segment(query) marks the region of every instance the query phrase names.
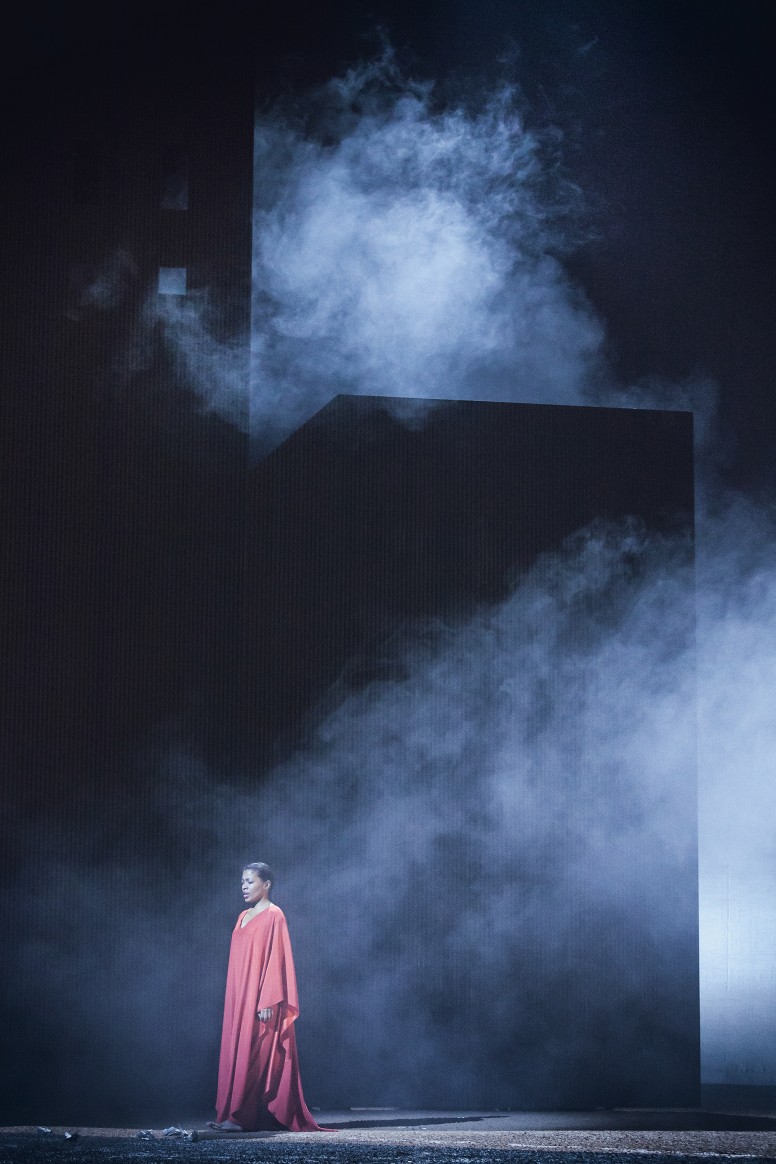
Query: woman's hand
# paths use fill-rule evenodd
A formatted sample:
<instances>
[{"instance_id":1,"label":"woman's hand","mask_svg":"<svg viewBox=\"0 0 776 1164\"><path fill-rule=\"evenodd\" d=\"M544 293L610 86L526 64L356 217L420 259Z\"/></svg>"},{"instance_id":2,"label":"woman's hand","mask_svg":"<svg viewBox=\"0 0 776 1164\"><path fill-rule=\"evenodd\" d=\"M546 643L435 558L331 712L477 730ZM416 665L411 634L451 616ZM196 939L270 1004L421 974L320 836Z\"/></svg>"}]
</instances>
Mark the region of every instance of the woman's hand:
<instances>
[{"instance_id":1,"label":"woman's hand","mask_svg":"<svg viewBox=\"0 0 776 1164\"><path fill-rule=\"evenodd\" d=\"M273 1013L273 1008L264 1008L257 1011L257 1017L260 1021L264 1022L268 1022L271 1020Z\"/></svg>"}]
</instances>

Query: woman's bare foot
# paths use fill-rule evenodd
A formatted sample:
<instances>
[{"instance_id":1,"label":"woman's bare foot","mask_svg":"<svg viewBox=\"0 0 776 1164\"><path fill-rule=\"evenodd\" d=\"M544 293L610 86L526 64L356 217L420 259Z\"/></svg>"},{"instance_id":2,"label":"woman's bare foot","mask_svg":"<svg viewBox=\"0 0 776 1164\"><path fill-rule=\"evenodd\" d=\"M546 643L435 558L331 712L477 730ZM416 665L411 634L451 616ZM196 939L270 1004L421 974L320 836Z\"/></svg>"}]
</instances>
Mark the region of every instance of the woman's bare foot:
<instances>
[{"instance_id":1,"label":"woman's bare foot","mask_svg":"<svg viewBox=\"0 0 776 1164\"><path fill-rule=\"evenodd\" d=\"M208 1126L216 1130L227 1132L242 1132L244 1131L243 1127L230 1119L227 1119L219 1123L212 1121L209 1122Z\"/></svg>"}]
</instances>

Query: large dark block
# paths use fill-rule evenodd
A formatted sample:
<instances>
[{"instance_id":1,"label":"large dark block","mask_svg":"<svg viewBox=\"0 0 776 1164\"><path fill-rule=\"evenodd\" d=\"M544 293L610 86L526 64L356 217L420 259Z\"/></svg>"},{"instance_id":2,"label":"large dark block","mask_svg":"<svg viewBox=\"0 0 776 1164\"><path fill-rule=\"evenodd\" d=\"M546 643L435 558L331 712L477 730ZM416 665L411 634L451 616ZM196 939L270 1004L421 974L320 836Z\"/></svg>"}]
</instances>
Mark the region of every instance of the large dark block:
<instances>
[{"instance_id":1,"label":"large dark block","mask_svg":"<svg viewBox=\"0 0 776 1164\"><path fill-rule=\"evenodd\" d=\"M340 395L254 469L248 488L246 544L246 723L256 740L275 741L349 667L374 672L382 652L363 649L419 619L464 617L481 603L501 600L541 553L557 549L568 535L594 521L636 518L649 530L691 534L694 519L692 415L679 412L475 402L429 402Z\"/></svg>"},{"instance_id":2,"label":"large dark block","mask_svg":"<svg viewBox=\"0 0 776 1164\"><path fill-rule=\"evenodd\" d=\"M302 807L298 828L282 826L283 795L268 791L266 827L278 821L276 849L286 868L306 1002L301 1034L306 1090L321 1104L393 1104L444 1107L566 1107L692 1105L699 1098L696 789L691 676L683 696L689 715L676 736L663 788L654 788L656 765L640 761L620 731L617 680L601 700L601 666L615 669L636 616L622 614L659 559L662 574L650 610L671 595L671 630L662 644L668 686L676 655L692 670L692 417L674 412L469 402L416 402L342 396L333 401L254 470L248 488L245 576L244 742L247 769L285 760L284 779L309 784L309 813ZM585 529L628 529L610 588L593 585L577 616L552 598L560 562L573 562ZM641 719L638 687L624 670L622 716ZM436 659L447 679L449 699L428 680ZM544 646L546 667L523 647L528 640ZM425 716L423 746L417 746L418 705ZM459 748L449 745L458 720L465 721ZM606 713L615 723L607 735L598 720ZM519 605L526 578L534 598ZM514 778L503 755L514 750Z\"/></svg>"}]
</instances>

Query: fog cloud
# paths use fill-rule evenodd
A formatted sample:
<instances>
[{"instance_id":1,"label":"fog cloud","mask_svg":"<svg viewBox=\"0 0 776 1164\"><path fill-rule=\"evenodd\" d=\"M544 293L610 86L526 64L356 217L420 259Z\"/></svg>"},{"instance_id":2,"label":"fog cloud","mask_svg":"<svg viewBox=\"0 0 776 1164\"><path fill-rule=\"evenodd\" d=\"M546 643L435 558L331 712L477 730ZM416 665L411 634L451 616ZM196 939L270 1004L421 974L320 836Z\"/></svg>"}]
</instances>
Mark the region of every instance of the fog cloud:
<instances>
[{"instance_id":1,"label":"fog cloud","mask_svg":"<svg viewBox=\"0 0 776 1164\"><path fill-rule=\"evenodd\" d=\"M651 537L633 526L592 528L572 538L562 552L542 558L508 598L459 624L418 624L394 653L391 677L340 693L312 731L305 749L269 774L255 791L223 781L183 748L153 750L132 760L154 774L157 790L139 842L131 795L111 809L111 834L119 849L89 827L64 859L76 871L63 884L63 898L87 948L47 930L45 900L30 906L36 941L27 945L16 971L19 994L51 963L59 1046L87 1038L95 1062L108 1066L122 1043L121 1065L95 1085L89 1102L121 1108L123 1094L146 1106L167 1096L201 1095L218 1031L226 949L241 860L268 859L278 873L275 896L290 918L303 994L301 1040L311 1102L493 1105L535 1104L569 1080L569 1095L578 1095L585 1069L595 1094L595 1069L607 1071L613 1045L639 1045L634 1032L644 1020L645 988L662 979L689 932L694 952L695 803L692 795L695 731L692 596L685 545ZM676 1008L668 1005L645 1044L647 1056L678 1038ZM652 1065L637 1058L616 1068L637 1092ZM690 890L665 909L658 897L679 869ZM158 1094L149 1097L146 1081L153 1060ZM52 841L51 864L62 861L62 839Z\"/></svg>"},{"instance_id":2,"label":"fog cloud","mask_svg":"<svg viewBox=\"0 0 776 1164\"><path fill-rule=\"evenodd\" d=\"M560 258L583 231L580 191L562 174L560 134L529 128L516 91L506 85L467 104L441 106L431 86L403 78L388 51L380 61L357 68L294 105L280 106L258 115L255 136L252 359L248 413L257 448L271 447L340 392L400 397L580 402L601 366L603 329L580 289L569 279ZM214 340L202 302L195 298L177 303L159 302L169 341L185 355L193 385L205 406L234 419L245 406L245 381L231 375L230 347Z\"/></svg>"},{"instance_id":3,"label":"fog cloud","mask_svg":"<svg viewBox=\"0 0 776 1164\"><path fill-rule=\"evenodd\" d=\"M88 1098L82 1094L85 1067L63 1090L71 1111L150 1112L177 1120L205 1114L213 1081L228 933L239 906L240 862L263 858L276 868L275 896L290 920L302 990L301 1044L307 1093L313 1104L449 1103L451 1091L475 1106L537 1105L563 1078L604 1070L611 1045L644 1046L645 1013L653 1015L665 1053L631 1063L639 1103L639 1079L665 1078L681 1034L669 996L653 1007L650 992L668 950L685 950L684 971L695 957L695 803L691 794L697 742L700 762L701 972L705 1080L768 1083L774 1066L765 1030L776 996L770 952L776 735L772 635L776 598L773 527L762 512L742 503L704 516L695 595L685 543L648 535L637 525L590 527L538 562L505 599L462 621L407 627L385 679L331 694L299 753L254 782L210 770L185 744L153 746L127 757L127 794L105 807L83 806L64 827L40 819L35 855L15 893L25 904L25 942L7 978L17 1013L50 1006L48 1026L63 1064L74 1048L88 1047L92 1076ZM68 940L52 922L49 899L24 889L40 868L57 870L58 908L68 920ZM582 931L595 934L598 948L579 964ZM153 793L140 804L131 791L138 772Z\"/></svg>"},{"instance_id":4,"label":"fog cloud","mask_svg":"<svg viewBox=\"0 0 776 1164\"><path fill-rule=\"evenodd\" d=\"M105 1076L101 1102L118 1102L156 1066L155 1093L202 1095L216 1040L228 928L239 904L225 888L243 860L264 859L278 867L277 899L288 913L299 961L310 1097L406 1103L424 1082L445 1076L464 1091L476 1082L478 1055L515 1055L502 1038L521 1006L519 1068L539 1091L562 1053L592 1057L611 998L587 1022L580 1014L581 969L566 958L568 935L583 921L615 936L638 869L633 864L634 837L650 862L692 866L695 823L681 790L699 745L702 993L706 1079L774 1083L776 1063L764 1037L776 1009L772 935L776 664L772 644L776 603L773 522L762 508L728 500L700 510L697 588L697 673L686 546L649 537L637 527L588 529L534 567L506 600L457 625L416 627L415 642L396 655L393 678L333 697L302 752L270 773L258 791L242 791L182 746L147 751L159 798L142 816L146 848L139 847L133 800L113 806L109 837L125 837L125 851L100 846L87 830L42 841L34 861L66 862L65 897L84 932L102 934L99 958L49 927L49 901L30 904L29 934L11 980L20 1012L57 1001L52 1021L61 1048L86 1046ZM205 295L149 302L147 325L160 320L203 406L250 430L259 448L270 448L337 393L580 404L611 390L603 353L604 327L562 265L579 229L579 194L561 175L556 138L530 130L515 92L503 88L468 106L438 106L432 87L403 82L389 57L326 86L306 104L266 112L257 118L251 387L237 345L214 338ZM665 944L692 932L692 915L654 909L633 930L646 967ZM539 957L548 995L518 998L488 987L531 958ZM85 275L79 305L110 304L124 276L123 267ZM459 916L412 915L414 886L436 886L442 902L458 901ZM457 1061L446 1023L468 1019L478 989L472 1061ZM663 403L666 385L614 390L614 403ZM549 1043L548 997L568 1021L565 1044ZM639 1000L644 981L630 960L618 1001ZM438 880L442 869L462 877L460 899ZM439 1009L441 964L453 1018ZM369 1029L368 1053L348 1040ZM668 385L673 406L686 400Z\"/></svg>"},{"instance_id":5,"label":"fog cloud","mask_svg":"<svg viewBox=\"0 0 776 1164\"><path fill-rule=\"evenodd\" d=\"M433 88L402 79L389 56L327 85L309 102L268 111L257 119L253 276L254 292L250 424L258 449L270 447L338 392L445 398L586 403L692 409L696 417L699 561L697 578L702 983L704 1076L709 1081L772 1082L776 1079L776 1062L761 1036L776 1009L776 987L769 954L773 932L773 757L776 745L772 707L776 681L771 647L776 573L772 516L767 507L719 492L717 471L725 440L719 440L715 387L702 373L679 383L650 376L637 384L618 384L606 360L604 324L564 268L564 257L585 232L583 199L562 174L562 137L532 130L517 92L506 87L458 107L437 103ZM687 746L685 713L693 699L687 655L666 665L663 650L646 646L634 673L644 666L661 692L639 702L630 678L599 694L606 707L599 753L616 752L627 766L638 753L649 769ZM232 394L209 372L201 396L220 409ZM622 628L614 628L600 649L621 664ZM645 725L645 735L622 733L627 720ZM648 586L638 591L648 611L657 593ZM577 578L582 591L593 583L585 572ZM546 697L559 717L556 694Z\"/></svg>"}]
</instances>

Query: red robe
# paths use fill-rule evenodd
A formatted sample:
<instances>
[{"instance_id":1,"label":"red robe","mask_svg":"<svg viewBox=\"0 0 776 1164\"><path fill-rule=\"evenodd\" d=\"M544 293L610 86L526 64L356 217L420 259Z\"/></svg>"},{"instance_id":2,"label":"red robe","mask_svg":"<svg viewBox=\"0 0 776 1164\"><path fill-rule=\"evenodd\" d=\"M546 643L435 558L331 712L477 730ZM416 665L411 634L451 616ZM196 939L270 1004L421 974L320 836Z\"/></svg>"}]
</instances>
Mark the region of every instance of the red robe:
<instances>
[{"instance_id":1,"label":"red robe","mask_svg":"<svg viewBox=\"0 0 776 1164\"><path fill-rule=\"evenodd\" d=\"M227 977L216 1108L218 1122L231 1119L248 1131L280 1125L292 1131L321 1131L305 1104L298 1067L294 1022L299 1012L296 978L286 919L281 909L272 904L255 915L244 927L240 926L247 910L240 914L232 935ZM267 1023L257 1018L257 1011L272 1008L272 1017Z\"/></svg>"}]
</instances>

